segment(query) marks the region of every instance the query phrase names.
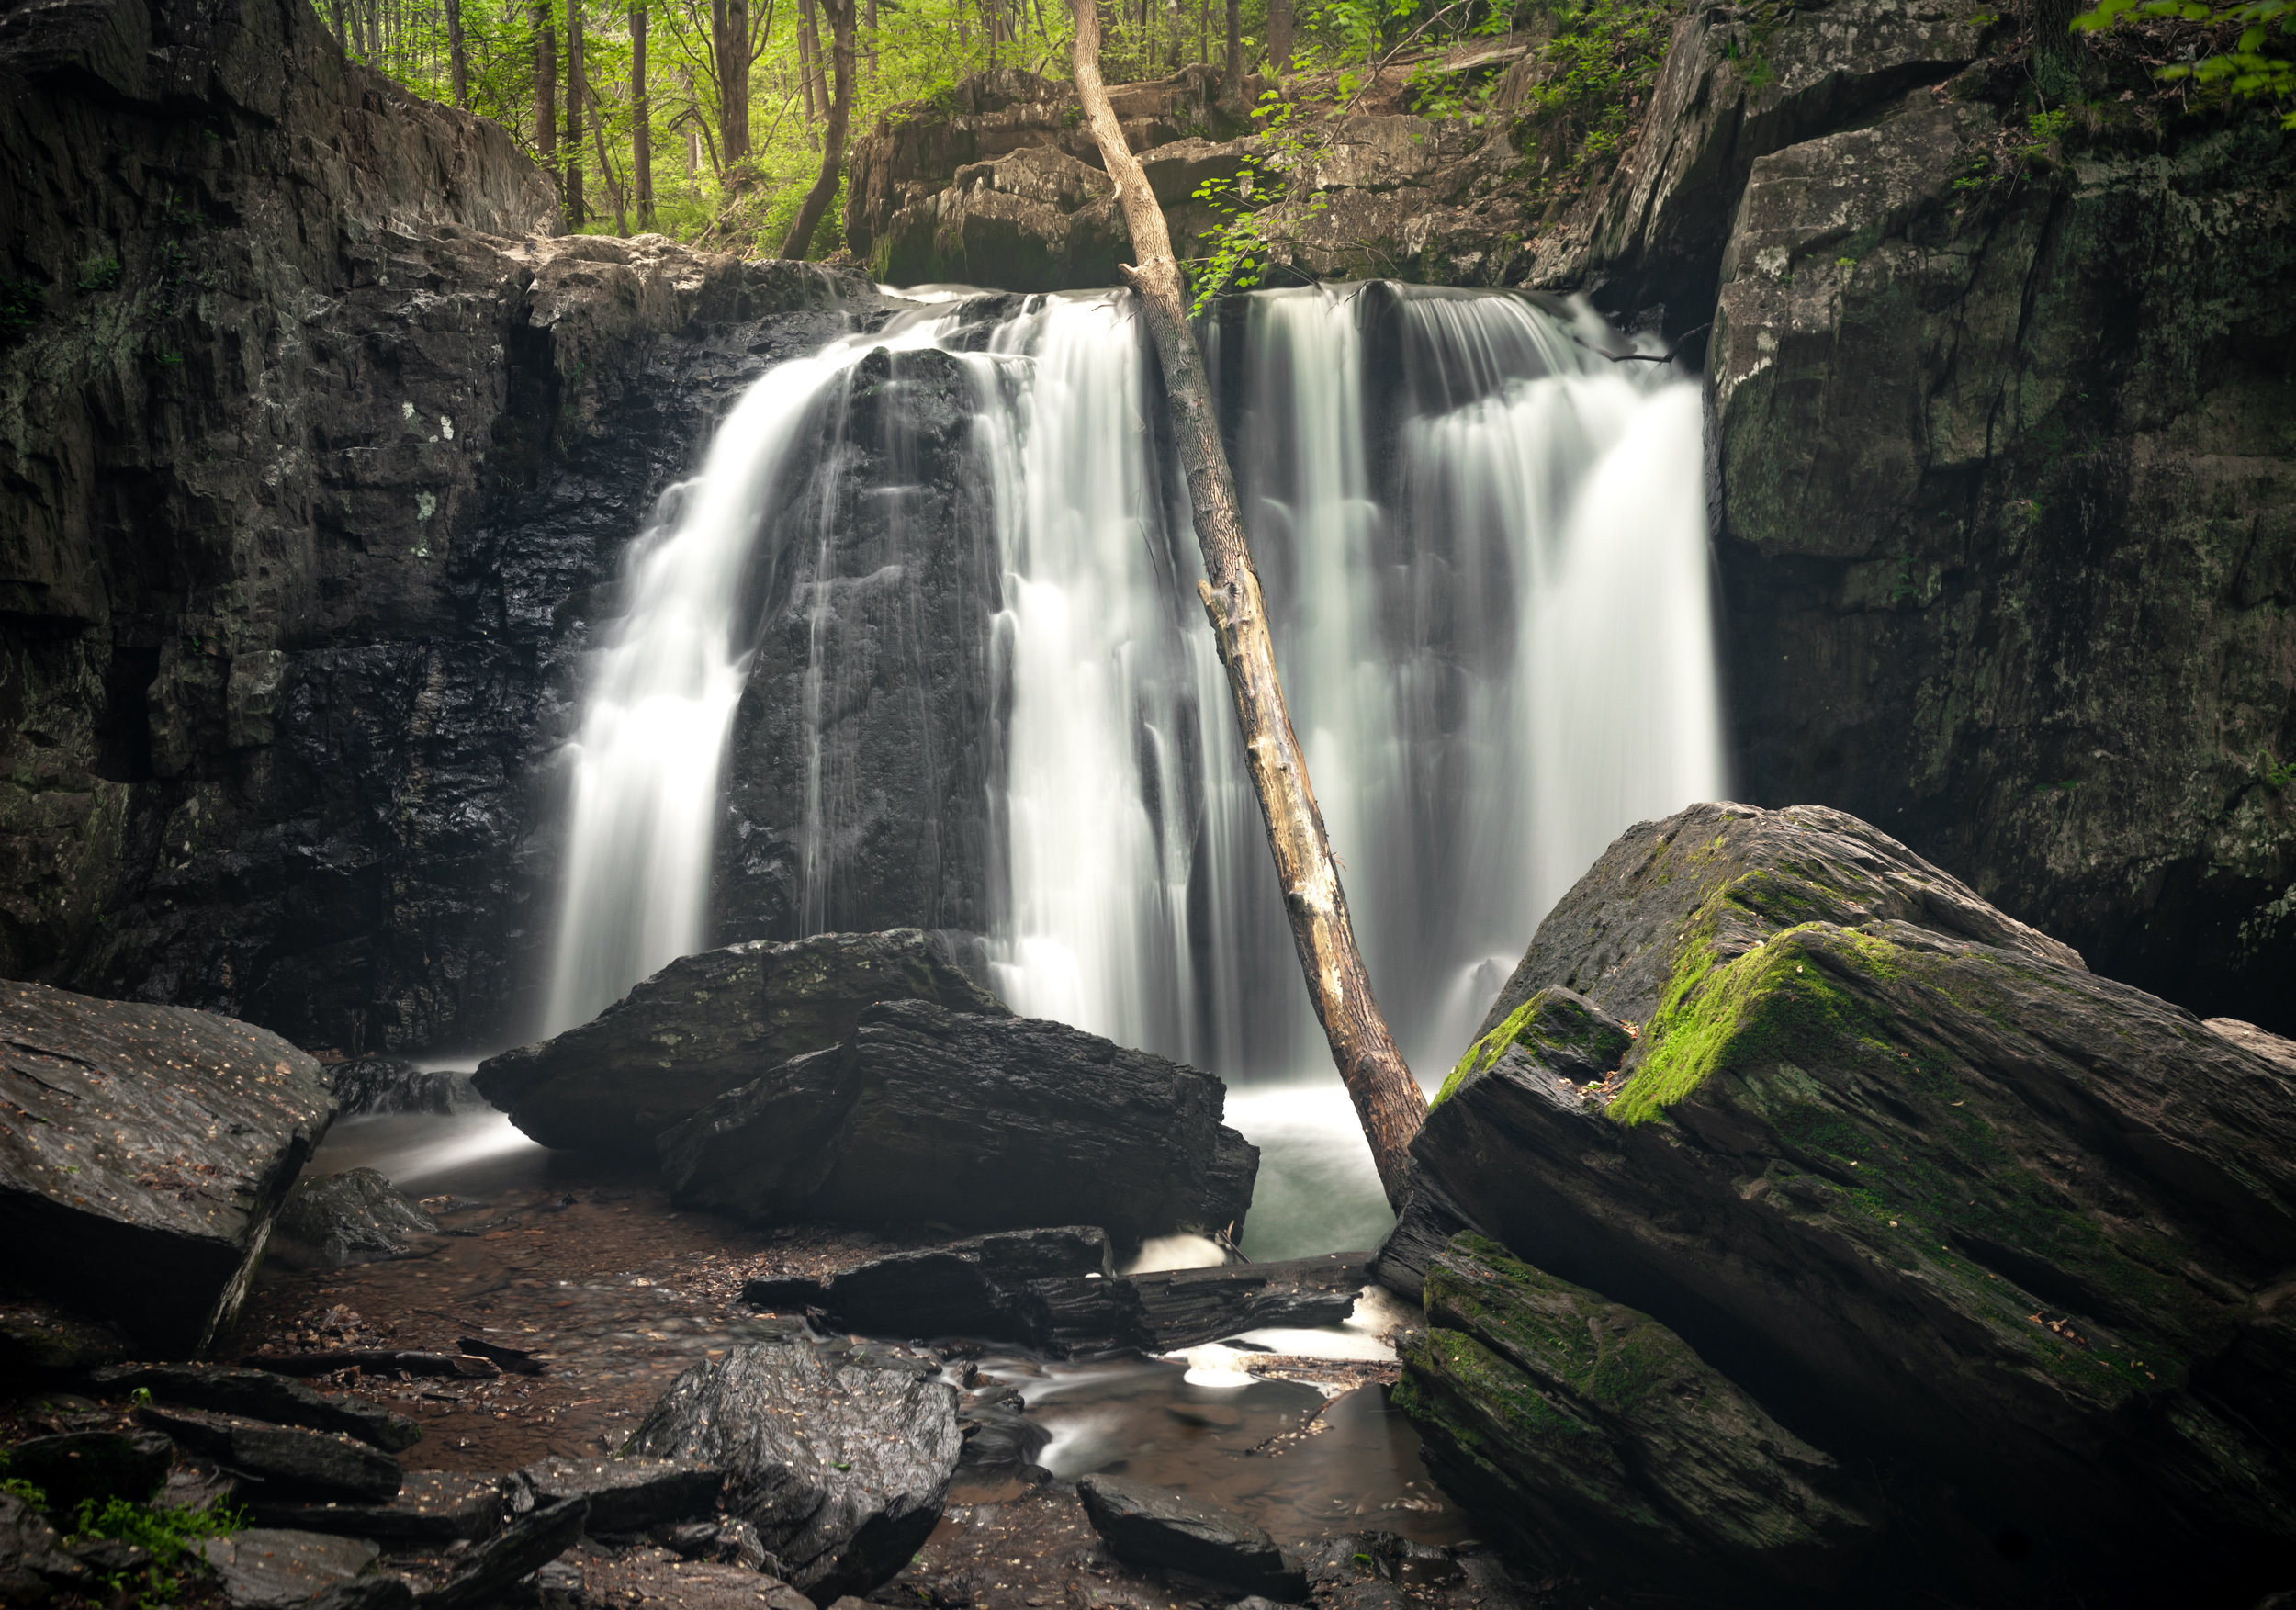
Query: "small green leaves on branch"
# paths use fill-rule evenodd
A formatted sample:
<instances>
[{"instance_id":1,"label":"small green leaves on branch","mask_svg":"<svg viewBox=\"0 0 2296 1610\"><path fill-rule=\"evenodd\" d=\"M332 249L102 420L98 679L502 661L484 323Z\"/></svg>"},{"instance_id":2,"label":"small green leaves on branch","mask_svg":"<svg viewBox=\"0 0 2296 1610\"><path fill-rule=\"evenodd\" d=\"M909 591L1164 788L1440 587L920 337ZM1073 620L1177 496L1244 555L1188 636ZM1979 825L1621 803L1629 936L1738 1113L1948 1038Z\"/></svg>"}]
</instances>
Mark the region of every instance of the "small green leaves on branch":
<instances>
[{"instance_id":1,"label":"small green leaves on branch","mask_svg":"<svg viewBox=\"0 0 2296 1610\"><path fill-rule=\"evenodd\" d=\"M2225 99L2272 103L2280 108L2282 127L2296 130L2296 0L2247 0L2242 4L2216 7L2196 0L2101 0L2100 5L2073 19L2074 30L2098 32L2122 21L2147 18L2199 24L2223 34L2238 30L2226 48L2155 68L2155 77L2167 82L2187 81Z\"/></svg>"}]
</instances>

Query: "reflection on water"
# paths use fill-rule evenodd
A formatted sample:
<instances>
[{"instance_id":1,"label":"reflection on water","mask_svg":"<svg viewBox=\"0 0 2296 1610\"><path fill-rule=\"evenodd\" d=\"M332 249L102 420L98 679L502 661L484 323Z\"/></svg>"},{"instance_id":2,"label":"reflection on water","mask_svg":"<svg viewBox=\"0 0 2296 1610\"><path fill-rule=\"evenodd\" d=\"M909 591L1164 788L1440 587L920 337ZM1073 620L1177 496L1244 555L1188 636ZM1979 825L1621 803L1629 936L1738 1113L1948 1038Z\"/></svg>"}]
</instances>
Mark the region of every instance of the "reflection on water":
<instances>
[{"instance_id":1,"label":"reflection on water","mask_svg":"<svg viewBox=\"0 0 2296 1610\"><path fill-rule=\"evenodd\" d=\"M1374 1384L1330 1397L1312 1384L1246 1376L1242 1385L1199 1385L1186 1361L1154 1358L1075 1366L994 1354L981 1362L983 1371L1020 1390L1030 1417L1052 1434L1035 1461L1064 1481L1097 1470L1173 1489L1238 1512L1288 1543L1367 1526L1434 1545L1460 1542L1471 1535L1463 1518L1424 1474L1416 1433ZM1010 1483L961 1470L951 1503L985 1503L1010 1495Z\"/></svg>"},{"instance_id":2,"label":"reflection on water","mask_svg":"<svg viewBox=\"0 0 2296 1610\"><path fill-rule=\"evenodd\" d=\"M508 1115L495 1112L443 1114L388 1112L339 1120L332 1126L306 1172L315 1177L362 1167L373 1167L406 1194L418 1197L448 1194L480 1195L545 1187L552 1182L554 1154L513 1128Z\"/></svg>"}]
</instances>

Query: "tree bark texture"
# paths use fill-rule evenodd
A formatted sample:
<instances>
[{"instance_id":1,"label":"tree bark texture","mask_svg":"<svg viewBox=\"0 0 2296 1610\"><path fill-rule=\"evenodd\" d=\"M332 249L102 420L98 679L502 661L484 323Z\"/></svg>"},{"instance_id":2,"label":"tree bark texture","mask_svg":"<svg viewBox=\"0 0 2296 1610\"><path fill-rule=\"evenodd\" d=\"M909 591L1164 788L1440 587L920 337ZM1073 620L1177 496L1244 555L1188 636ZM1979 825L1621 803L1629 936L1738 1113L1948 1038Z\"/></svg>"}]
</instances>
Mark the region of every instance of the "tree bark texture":
<instances>
[{"instance_id":1,"label":"tree bark texture","mask_svg":"<svg viewBox=\"0 0 2296 1610\"><path fill-rule=\"evenodd\" d=\"M448 43L451 94L455 107L461 110L468 110L467 55L462 23L460 0L444 0Z\"/></svg>"},{"instance_id":2,"label":"tree bark texture","mask_svg":"<svg viewBox=\"0 0 2296 1610\"><path fill-rule=\"evenodd\" d=\"M566 171L566 200L568 229L578 231L587 220L582 151L585 91L581 0L565 0L567 21Z\"/></svg>"},{"instance_id":3,"label":"tree bark texture","mask_svg":"<svg viewBox=\"0 0 2296 1610\"><path fill-rule=\"evenodd\" d=\"M1240 103L1242 96L1244 69L1241 28L1241 0L1225 0L1225 57L1222 89L1224 98L1232 104Z\"/></svg>"},{"instance_id":4,"label":"tree bark texture","mask_svg":"<svg viewBox=\"0 0 2296 1610\"><path fill-rule=\"evenodd\" d=\"M1227 673L1251 777L1260 802L1308 991L1363 1127L1388 1199L1400 1209L1409 1182L1408 1146L1425 1119L1426 1104L1378 1008L1355 939L1344 893L1278 679L1261 587L1244 532L1199 350L1187 319L1185 288L1164 214L1120 129L1098 71L1099 32L1096 0L1070 0L1075 24L1075 74L1086 121L1100 149L1130 234L1134 265L1120 269L1135 294L1161 361L1175 442L1186 475L1207 577L1199 586Z\"/></svg>"},{"instance_id":5,"label":"tree bark texture","mask_svg":"<svg viewBox=\"0 0 2296 1610\"><path fill-rule=\"evenodd\" d=\"M537 0L535 8L536 22L535 78L535 146L541 164L549 171L555 184L560 177L555 158L557 140L557 53L551 0Z\"/></svg>"},{"instance_id":6,"label":"tree bark texture","mask_svg":"<svg viewBox=\"0 0 2296 1610\"><path fill-rule=\"evenodd\" d=\"M835 197L840 181L852 94L855 0L818 0L830 26L833 85L828 95L821 168L784 240L780 255L787 260L805 258L814 235Z\"/></svg>"},{"instance_id":7,"label":"tree bark texture","mask_svg":"<svg viewBox=\"0 0 2296 1610\"><path fill-rule=\"evenodd\" d=\"M654 192L651 167L650 131L650 102L647 73L647 16L644 0L640 0L628 10L632 47L631 85L633 101L632 144L636 207L640 231L651 231L655 225Z\"/></svg>"},{"instance_id":8,"label":"tree bark texture","mask_svg":"<svg viewBox=\"0 0 2296 1610\"><path fill-rule=\"evenodd\" d=\"M748 102L750 51L748 0L712 0L713 52L719 98L719 162L726 168L748 158L749 151Z\"/></svg>"},{"instance_id":9,"label":"tree bark texture","mask_svg":"<svg viewBox=\"0 0 2296 1610\"><path fill-rule=\"evenodd\" d=\"M1271 74L1279 75L1290 72L1293 28L1293 8L1291 0L1268 0L1268 62Z\"/></svg>"}]
</instances>

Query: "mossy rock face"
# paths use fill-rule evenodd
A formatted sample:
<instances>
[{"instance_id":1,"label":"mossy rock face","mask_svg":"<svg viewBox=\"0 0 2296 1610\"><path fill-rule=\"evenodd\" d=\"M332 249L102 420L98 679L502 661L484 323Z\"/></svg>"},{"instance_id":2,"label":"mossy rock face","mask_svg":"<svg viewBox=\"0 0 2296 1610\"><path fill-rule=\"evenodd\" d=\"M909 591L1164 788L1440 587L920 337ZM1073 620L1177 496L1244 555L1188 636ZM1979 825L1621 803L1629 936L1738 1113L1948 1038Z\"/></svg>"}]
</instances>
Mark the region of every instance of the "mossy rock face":
<instances>
[{"instance_id":1,"label":"mossy rock face","mask_svg":"<svg viewBox=\"0 0 2296 1610\"><path fill-rule=\"evenodd\" d=\"M2119 1565L2137 1537L2165 1562L2181 1548L2214 1547L2233 1572L2296 1552L2296 1349L2278 1300L2296 1262L2296 1090L2275 1062L2164 1002L2088 973L2074 952L2007 917L1870 826L1829 810L1701 805L1626 834L1547 918L1486 1030L1496 1034L1548 991L1573 989L1639 1031L1614 1076L1590 1086L1555 1076L1509 1048L1438 1104L1413 1151L1425 1182L1523 1257L1657 1315L1781 1417L1942 1492L1989 1534L2055 1539Z\"/></svg>"},{"instance_id":2,"label":"mossy rock face","mask_svg":"<svg viewBox=\"0 0 2296 1610\"><path fill-rule=\"evenodd\" d=\"M1559 1077L1579 1083L1598 1082L1620 1067L1622 1059L1633 1044L1633 1030L1577 992L1558 986L1545 987L1480 1036L1446 1078L1435 1101L1446 1100L1469 1081L1488 1072L1503 1059L1513 1056Z\"/></svg>"},{"instance_id":3,"label":"mossy rock face","mask_svg":"<svg viewBox=\"0 0 2296 1610\"><path fill-rule=\"evenodd\" d=\"M1408 1347L1395 1400L1421 1430L1431 1471L1525 1555L1556 1569L1580 1567L1694 1582L1711 1591L1720 1577L1817 1582L1836 1574L1878 1529L1844 1494L1836 1462L1788 1432L1655 1319L1525 1265L1486 1237L1458 1234L1429 1267L1425 1288L1430 1333Z\"/></svg>"}]
</instances>

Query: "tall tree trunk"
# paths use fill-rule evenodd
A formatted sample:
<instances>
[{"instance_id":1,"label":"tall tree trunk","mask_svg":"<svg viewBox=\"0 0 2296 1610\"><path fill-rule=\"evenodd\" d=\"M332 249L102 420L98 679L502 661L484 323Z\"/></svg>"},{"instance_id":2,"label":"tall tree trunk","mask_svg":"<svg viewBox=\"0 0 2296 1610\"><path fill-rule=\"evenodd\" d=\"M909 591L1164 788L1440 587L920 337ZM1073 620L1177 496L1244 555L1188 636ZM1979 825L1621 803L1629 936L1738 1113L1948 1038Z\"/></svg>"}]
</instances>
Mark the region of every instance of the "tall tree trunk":
<instances>
[{"instance_id":1,"label":"tall tree trunk","mask_svg":"<svg viewBox=\"0 0 2296 1610\"><path fill-rule=\"evenodd\" d=\"M1294 19L1292 0L1268 0L1268 61L1271 73L1279 76L1290 71Z\"/></svg>"},{"instance_id":2,"label":"tall tree trunk","mask_svg":"<svg viewBox=\"0 0 2296 1610\"><path fill-rule=\"evenodd\" d=\"M865 58L870 80L874 83L877 77L879 54L877 42L878 13L877 0L866 0L864 21L868 38Z\"/></svg>"},{"instance_id":3,"label":"tall tree trunk","mask_svg":"<svg viewBox=\"0 0 2296 1610\"><path fill-rule=\"evenodd\" d=\"M615 218L616 235L625 238L629 235L623 187L617 181L603 136L604 118L594 93L588 94L591 117L591 130L594 152L598 159L601 182L605 186Z\"/></svg>"},{"instance_id":4,"label":"tall tree trunk","mask_svg":"<svg viewBox=\"0 0 2296 1610\"><path fill-rule=\"evenodd\" d=\"M565 0L567 18L566 183L567 228L578 231L588 220L583 192L582 139L586 88L583 66L584 28L580 0Z\"/></svg>"},{"instance_id":5,"label":"tall tree trunk","mask_svg":"<svg viewBox=\"0 0 2296 1610\"><path fill-rule=\"evenodd\" d=\"M1097 0L1070 0L1075 25L1074 66L1079 98L1123 210L1136 265L1120 270L1137 296L1162 366L1173 433L1187 484L1208 580L1198 584L1230 683L1250 774L1258 795L1308 991L1364 1130L1388 1199L1400 1209L1409 1182L1408 1145L1424 1120L1426 1105L1376 1005L1352 930L1345 899L1278 680L1261 589L1243 524L1199 350L1188 323L1181 272L1172 252L1167 223L1117 120L1098 71L1099 31Z\"/></svg>"},{"instance_id":6,"label":"tall tree trunk","mask_svg":"<svg viewBox=\"0 0 2296 1610\"><path fill-rule=\"evenodd\" d=\"M650 103L647 77L647 13L645 0L636 0L628 11L632 45L631 85L633 101L632 134L634 185L639 229L648 232L656 226L650 145Z\"/></svg>"},{"instance_id":7,"label":"tall tree trunk","mask_svg":"<svg viewBox=\"0 0 2296 1610\"><path fill-rule=\"evenodd\" d=\"M457 109L468 110L467 54L461 17L461 0L445 0L451 92L454 105Z\"/></svg>"},{"instance_id":8,"label":"tall tree trunk","mask_svg":"<svg viewBox=\"0 0 2296 1610\"><path fill-rule=\"evenodd\" d=\"M800 0L801 27L800 30L801 63L806 74L809 118L816 122L831 117L831 99L818 22L816 0Z\"/></svg>"},{"instance_id":9,"label":"tall tree trunk","mask_svg":"<svg viewBox=\"0 0 2296 1610\"><path fill-rule=\"evenodd\" d=\"M539 161L556 182L559 176L557 157L557 135L556 39L551 0L535 0L536 24L535 75L535 145Z\"/></svg>"},{"instance_id":10,"label":"tall tree trunk","mask_svg":"<svg viewBox=\"0 0 2296 1610\"><path fill-rule=\"evenodd\" d=\"M786 259L804 259L815 233L835 197L841 177L848 120L850 107L853 73L855 0L819 0L820 8L827 15L831 28L834 87L829 98L821 168L783 242L780 255Z\"/></svg>"},{"instance_id":11,"label":"tall tree trunk","mask_svg":"<svg viewBox=\"0 0 2296 1610\"><path fill-rule=\"evenodd\" d=\"M1222 85L1223 97L1231 103L1241 103L1244 72L1240 8L1240 0L1225 0L1225 43L1226 52Z\"/></svg>"},{"instance_id":12,"label":"tall tree trunk","mask_svg":"<svg viewBox=\"0 0 2296 1610\"><path fill-rule=\"evenodd\" d=\"M750 57L748 0L712 0L713 54L718 86L720 140L715 153L726 168L746 159L749 152L748 105Z\"/></svg>"}]
</instances>

